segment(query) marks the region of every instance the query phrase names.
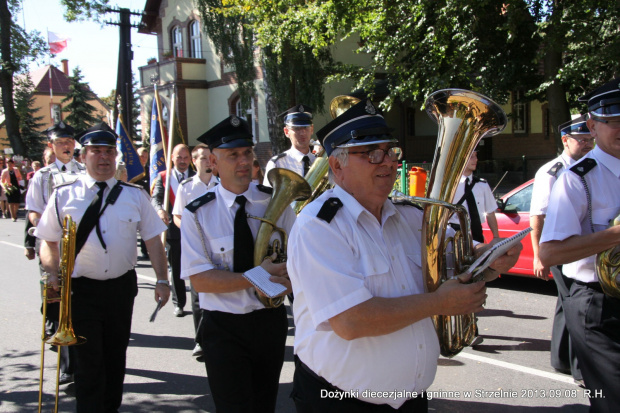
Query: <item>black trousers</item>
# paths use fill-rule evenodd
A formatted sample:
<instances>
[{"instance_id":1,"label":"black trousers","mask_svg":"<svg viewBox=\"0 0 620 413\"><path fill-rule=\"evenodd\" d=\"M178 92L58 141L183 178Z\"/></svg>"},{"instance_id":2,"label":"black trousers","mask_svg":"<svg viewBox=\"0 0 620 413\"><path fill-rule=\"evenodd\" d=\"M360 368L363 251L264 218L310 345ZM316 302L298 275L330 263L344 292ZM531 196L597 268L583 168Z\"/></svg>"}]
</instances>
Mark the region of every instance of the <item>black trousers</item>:
<instances>
[{"instance_id":1,"label":"black trousers","mask_svg":"<svg viewBox=\"0 0 620 413\"><path fill-rule=\"evenodd\" d=\"M324 379L317 375L295 355L295 370L291 397L295 402L297 413L391 413L398 412L409 413L428 412L428 401L423 393L416 398L407 400L400 408L396 409L387 404L372 404L353 397L329 397L330 394L342 395L343 391L332 385ZM359 389L360 393L365 389Z\"/></svg>"},{"instance_id":2,"label":"black trousers","mask_svg":"<svg viewBox=\"0 0 620 413\"><path fill-rule=\"evenodd\" d=\"M122 276L111 280L100 281L82 277L73 279L72 314L75 333L86 338L87 343L76 346L75 384L78 413L104 413L118 412L122 399L126 360L126 352L129 341L134 300L137 293L137 279L135 270L131 270Z\"/></svg>"},{"instance_id":3,"label":"black trousers","mask_svg":"<svg viewBox=\"0 0 620 413\"><path fill-rule=\"evenodd\" d=\"M195 333L197 334L200 325L200 321L202 316L202 311L199 304L199 296L190 281L190 296L192 313Z\"/></svg>"},{"instance_id":4,"label":"black trousers","mask_svg":"<svg viewBox=\"0 0 620 413\"><path fill-rule=\"evenodd\" d=\"M608 413L617 412L620 405L620 300L609 297L603 294L599 283L593 283L585 284L575 280L570 287L569 294L563 302L567 325L579 362L580 367L586 387L590 392L591 412L602 413Z\"/></svg>"},{"instance_id":5,"label":"black trousers","mask_svg":"<svg viewBox=\"0 0 620 413\"><path fill-rule=\"evenodd\" d=\"M172 278L171 288L173 304L177 307L184 308L186 304L186 285L184 280L180 278L181 270L181 244L180 239L168 239L167 242L169 244L168 255L168 260L170 267Z\"/></svg>"},{"instance_id":6,"label":"black trousers","mask_svg":"<svg viewBox=\"0 0 620 413\"><path fill-rule=\"evenodd\" d=\"M572 284L572 279L566 277L562 274L561 265L551 267L552 276L557 288L558 294L553 324L550 352L551 366L558 370L568 373L569 371L575 380L581 380L582 376L574 349L566 324L564 311L562 303L565 297L569 295L570 284Z\"/></svg>"},{"instance_id":7,"label":"black trousers","mask_svg":"<svg viewBox=\"0 0 620 413\"><path fill-rule=\"evenodd\" d=\"M285 344L288 328L288 324L285 307L281 306L276 308L259 310L246 314L234 314L203 310L202 320L198 335L199 342L204 352L206 368L209 384L216 408L218 413L266 413L275 411L280 374L284 359Z\"/></svg>"}]
</instances>

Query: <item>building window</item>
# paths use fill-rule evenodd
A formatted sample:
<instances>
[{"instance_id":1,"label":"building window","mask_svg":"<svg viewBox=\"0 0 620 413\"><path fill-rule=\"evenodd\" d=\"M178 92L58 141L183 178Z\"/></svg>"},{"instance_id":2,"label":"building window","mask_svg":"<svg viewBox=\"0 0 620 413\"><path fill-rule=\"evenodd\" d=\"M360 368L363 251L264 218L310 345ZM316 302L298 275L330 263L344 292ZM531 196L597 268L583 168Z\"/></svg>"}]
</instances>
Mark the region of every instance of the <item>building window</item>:
<instances>
[{"instance_id":1,"label":"building window","mask_svg":"<svg viewBox=\"0 0 620 413\"><path fill-rule=\"evenodd\" d=\"M258 141L253 114L254 114L254 99L251 100L251 109L243 109L241 105L241 99L237 99L235 106L235 115L246 120L251 129L254 143L257 143Z\"/></svg>"},{"instance_id":2,"label":"building window","mask_svg":"<svg viewBox=\"0 0 620 413\"><path fill-rule=\"evenodd\" d=\"M199 21L193 21L190 25L190 44L191 48L190 52L192 58L202 58L201 42L200 23Z\"/></svg>"},{"instance_id":3,"label":"building window","mask_svg":"<svg viewBox=\"0 0 620 413\"><path fill-rule=\"evenodd\" d=\"M527 103L524 99L524 95L522 91L513 91L513 110L512 114L513 126L513 133L518 134L523 134L527 133Z\"/></svg>"},{"instance_id":4,"label":"building window","mask_svg":"<svg viewBox=\"0 0 620 413\"><path fill-rule=\"evenodd\" d=\"M172 28L172 46L173 56L178 57L183 57L183 39L182 30L179 26Z\"/></svg>"},{"instance_id":5,"label":"building window","mask_svg":"<svg viewBox=\"0 0 620 413\"><path fill-rule=\"evenodd\" d=\"M51 111L52 122L53 124L57 123L61 121L61 106L58 104L52 104Z\"/></svg>"}]
</instances>

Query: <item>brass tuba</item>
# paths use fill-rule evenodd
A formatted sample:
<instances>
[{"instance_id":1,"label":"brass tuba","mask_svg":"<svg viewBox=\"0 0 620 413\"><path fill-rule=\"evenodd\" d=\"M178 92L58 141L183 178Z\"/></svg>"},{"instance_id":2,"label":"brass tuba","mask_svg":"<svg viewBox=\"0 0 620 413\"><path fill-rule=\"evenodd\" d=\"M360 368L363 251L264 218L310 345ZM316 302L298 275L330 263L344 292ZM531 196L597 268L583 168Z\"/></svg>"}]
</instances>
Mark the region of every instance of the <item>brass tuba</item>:
<instances>
[{"instance_id":1,"label":"brass tuba","mask_svg":"<svg viewBox=\"0 0 620 413\"><path fill-rule=\"evenodd\" d=\"M426 198L402 196L400 198L422 203L424 207L422 231L422 240L426 254L422 255L422 266L427 292L434 292L449 276L449 270L454 270L454 275L463 272L473 261L473 242L471 237L469 221L463 207L451 204L466 164L481 139L501 132L507 124L506 114L500 106L488 98L476 92L458 89L444 89L431 94L425 104L428 115L438 123L439 129L435 153L428 180ZM474 313L456 316L447 316L437 315L432 318L438 335L442 356L451 357L457 354L474 339L476 327ZM448 222L453 213L458 213L461 229L452 238L445 236ZM454 246L454 268L449 268L446 256L450 242Z\"/></svg>"},{"instance_id":2,"label":"brass tuba","mask_svg":"<svg viewBox=\"0 0 620 413\"><path fill-rule=\"evenodd\" d=\"M272 198L265 212L264 217L249 216L262 221L257 234L254 249L254 265L258 267L266 257L271 255L275 252L279 254L275 262L286 262L287 233L282 229L276 226L276 222L285 210L294 201L308 198L312 191L309 184L301 176L294 172L283 168L274 168L268 172L267 177L273 189ZM279 307L283 302L285 297L270 298L257 294L260 301L268 308ZM280 240L276 239L270 244L271 237L274 232L280 233Z\"/></svg>"},{"instance_id":3,"label":"brass tuba","mask_svg":"<svg viewBox=\"0 0 620 413\"><path fill-rule=\"evenodd\" d=\"M38 411L41 412L42 406L44 357L45 343L58 346L64 346L77 345L85 343L87 339L75 335L72 324L71 299L71 276L73 272L75 259L76 225L71 216L67 215L64 220L62 242L61 240L60 281L60 301L59 324L57 331L51 338L46 337L45 332L45 324L47 305L52 300L48 300L48 285L43 286L43 321L41 351L41 359L39 393L39 406ZM61 355L60 348L58 348L56 375L55 406L55 411L58 411L59 378L60 372L60 359ZM48 280L44 280L46 284Z\"/></svg>"},{"instance_id":4,"label":"brass tuba","mask_svg":"<svg viewBox=\"0 0 620 413\"><path fill-rule=\"evenodd\" d=\"M595 270L604 293L609 296L620 299L620 286L618 282L618 277L620 274L620 244L614 247L603 251L596 255ZM609 227L615 226L620 224L620 215L618 215L610 222Z\"/></svg>"}]
</instances>

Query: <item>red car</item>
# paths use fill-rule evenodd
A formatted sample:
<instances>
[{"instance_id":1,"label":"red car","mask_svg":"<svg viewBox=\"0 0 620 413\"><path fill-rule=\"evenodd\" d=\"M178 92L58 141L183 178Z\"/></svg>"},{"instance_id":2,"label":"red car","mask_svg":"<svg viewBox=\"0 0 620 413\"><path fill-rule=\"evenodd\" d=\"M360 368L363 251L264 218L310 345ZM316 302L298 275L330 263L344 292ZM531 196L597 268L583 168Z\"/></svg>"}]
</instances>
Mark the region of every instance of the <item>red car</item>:
<instances>
[{"instance_id":1,"label":"red car","mask_svg":"<svg viewBox=\"0 0 620 413\"><path fill-rule=\"evenodd\" d=\"M524 183L503 196L498 201L498 209L495 214L497 219L499 236L503 238L507 238L529 227L530 225L529 214L534 178ZM514 275L535 277L533 270L533 253L530 235L529 233L521 240L523 247L518 262L505 274ZM494 238L487 224L482 224L485 242L489 242Z\"/></svg>"}]
</instances>

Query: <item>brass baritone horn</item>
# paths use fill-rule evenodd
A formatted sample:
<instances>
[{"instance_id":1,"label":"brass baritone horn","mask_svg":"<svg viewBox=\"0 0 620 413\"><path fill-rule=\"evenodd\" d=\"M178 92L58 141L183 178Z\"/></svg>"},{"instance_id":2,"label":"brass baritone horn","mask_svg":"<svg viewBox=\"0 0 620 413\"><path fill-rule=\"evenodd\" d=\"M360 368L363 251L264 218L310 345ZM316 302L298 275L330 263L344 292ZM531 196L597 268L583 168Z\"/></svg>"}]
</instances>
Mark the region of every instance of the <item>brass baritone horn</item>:
<instances>
[{"instance_id":1,"label":"brass baritone horn","mask_svg":"<svg viewBox=\"0 0 620 413\"><path fill-rule=\"evenodd\" d=\"M45 322L48 299L47 294L48 286L44 284L43 291L43 326L41 352L41 359L39 393L39 406L38 411L41 412L42 405L44 357L45 343L58 346L58 347L76 345L85 343L87 339L75 335L72 324L71 299L71 276L73 272L75 260L76 224L68 214L64 220L63 231L63 235L61 243L61 249L60 272L59 276L60 284L60 300L59 325L57 331L48 341L45 335ZM59 411L58 410L60 363L61 352L59 347L58 349L56 376L55 405L55 412Z\"/></svg>"},{"instance_id":2,"label":"brass baritone horn","mask_svg":"<svg viewBox=\"0 0 620 413\"><path fill-rule=\"evenodd\" d=\"M596 255L595 270L601 286L605 294L620 300L620 286L618 282L618 277L620 274L620 244L614 247L603 251ZM614 219L610 221L609 227L615 226L620 224L620 215L617 215Z\"/></svg>"},{"instance_id":3,"label":"brass baritone horn","mask_svg":"<svg viewBox=\"0 0 620 413\"><path fill-rule=\"evenodd\" d=\"M448 277L448 266L446 258L447 246L452 241L455 254L455 275L465 270L473 261L473 243L469 229L469 223L456 233L453 239L446 236L448 222L453 213L453 208L442 206L441 202L452 203L461 177L469 159L481 139L501 132L507 124L506 114L500 106L488 98L478 93L460 89L446 89L432 93L426 101L427 114L438 123L439 129L434 159L429 175L426 196L429 200L424 207L422 238L426 252L422 257L422 266L427 291L434 292ZM476 326L474 314L456 316L434 316L433 319L440 343L442 355L448 357L456 355L474 339Z\"/></svg>"},{"instance_id":4,"label":"brass baritone horn","mask_svg":"<svg viewBox=\"0 0 620 413\"><path fill-rule=\"evenodd\" d=\"M286 262L287 234L283 229L276 226L277 221L285 210L293 201L308 198L312 191L309 184L299 175L292 171L281 168L273 168L268 172L267 177L273 189L272 198L266 210L263 218L251 216L249 217L262 221L257 234L254 249L254 265L259 266L265 258L275 252L279 255L273 262ZM285 297L270 298L257 294L260 301L268 308L279 307L283 302ZM271 238L274 232L280 233L280 239L275 239L271 245L270 243Z\"/></svg>"}]
</instances>

